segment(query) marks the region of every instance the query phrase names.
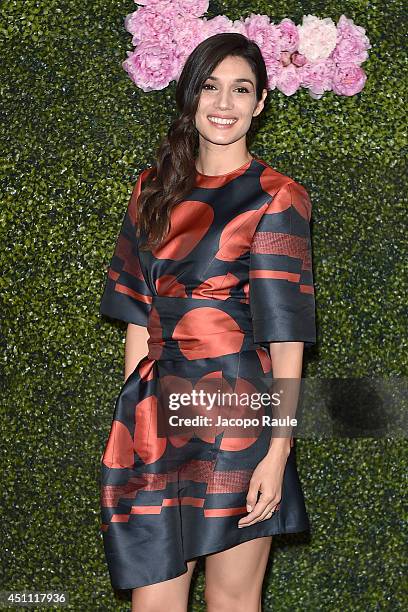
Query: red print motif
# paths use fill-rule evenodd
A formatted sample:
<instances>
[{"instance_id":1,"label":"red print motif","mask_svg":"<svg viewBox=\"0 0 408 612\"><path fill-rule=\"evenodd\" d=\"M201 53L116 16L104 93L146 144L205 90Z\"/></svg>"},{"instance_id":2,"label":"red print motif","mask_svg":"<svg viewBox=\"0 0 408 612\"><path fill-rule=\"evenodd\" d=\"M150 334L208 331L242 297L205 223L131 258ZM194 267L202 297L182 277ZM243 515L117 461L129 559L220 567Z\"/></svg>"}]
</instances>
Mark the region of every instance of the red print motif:
<instances>
[{"instance_id":1,"label":"red print motif","mask_svg":"<svg viewBox=\"0 0 408 612\"><path fill-rule=\"evenodd\" d=\"M171 210L171 225L169 233L161 246L151 251L156 259L165 259L182 260L193 250L207 232L214 218L214 213L212 208L208 204L198 201L186 201L180 203Z\"/></svg>"}]
</instances>

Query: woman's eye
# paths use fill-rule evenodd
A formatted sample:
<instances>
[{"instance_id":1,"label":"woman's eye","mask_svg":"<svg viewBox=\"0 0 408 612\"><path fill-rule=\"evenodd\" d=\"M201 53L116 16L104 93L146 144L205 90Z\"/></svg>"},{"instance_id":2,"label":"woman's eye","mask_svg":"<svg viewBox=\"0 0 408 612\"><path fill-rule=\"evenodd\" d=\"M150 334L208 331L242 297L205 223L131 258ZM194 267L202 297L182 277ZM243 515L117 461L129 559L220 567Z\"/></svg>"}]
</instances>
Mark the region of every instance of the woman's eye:
<instances>
[{"instance_id":1,"label":"woman's eye","mask_svg":"<svg viewBox=\"0 0 408 612\"><path fill-rule=\"evenodd\" d=\"M243 90L243 93L249 93L249 91L246 87L242 86L243 87L238 87L237 90ZM208 83L203 85L202 89L211 88L209 87L214 87L214 85Z\"/></svg>"}]
</instances>

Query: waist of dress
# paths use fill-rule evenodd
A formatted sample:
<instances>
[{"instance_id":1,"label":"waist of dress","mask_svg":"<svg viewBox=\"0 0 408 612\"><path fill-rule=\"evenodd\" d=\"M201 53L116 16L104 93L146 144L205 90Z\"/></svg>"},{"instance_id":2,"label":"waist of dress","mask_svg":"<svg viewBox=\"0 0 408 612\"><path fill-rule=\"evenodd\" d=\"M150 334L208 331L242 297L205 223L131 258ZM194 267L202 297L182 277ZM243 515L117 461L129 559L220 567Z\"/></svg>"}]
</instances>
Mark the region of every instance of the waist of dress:
<instances>
[{"instance_id":1,"label":"waist of dress","mask_svg":"<svg viewBox=\"0 0 408 612\"><path fill-rule=\"evenodd\" d=\"M160 296L154 295L152 301L147 327L149 333L148 346L148 357L152 359L167 359L188 360L204 358L214 358L241 351L256 348L253 342L253 330L251 314L249 305L239 299L229 298L225 300L184 297Z\"/></svg>"}]
</instances>

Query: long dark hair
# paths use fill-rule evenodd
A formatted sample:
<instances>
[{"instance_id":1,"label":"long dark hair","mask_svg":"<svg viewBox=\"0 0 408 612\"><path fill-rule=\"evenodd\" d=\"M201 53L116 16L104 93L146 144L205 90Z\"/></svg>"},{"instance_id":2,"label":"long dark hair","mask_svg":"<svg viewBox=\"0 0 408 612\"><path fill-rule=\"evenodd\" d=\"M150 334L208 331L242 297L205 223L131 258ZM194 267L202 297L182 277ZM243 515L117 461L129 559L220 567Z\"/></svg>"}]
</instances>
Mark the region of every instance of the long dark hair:
<instances>
[{"instance_id":1,"label":"long dark hair","mask_svg":"<svg viewBox=\"0 0 408 612\"><path fill-rule=\"evenodd\" d=\"M141 230L148 239L144 244L140 243L140 250L156 248L166 236L170 228L170 213L172 208L186 197L193 190L196 176L195 158L198 147L198 132L195 126L195 117L203 84L220 62L228 56L238 56L247 60L256 78L256 95L258 102L261 98L263 90L267 88L267 71L261 52L257 44L238 33L220 33L207 38L196 47L186 61L176 87L176 103L180 113L179 117L172 122L166 136L162 141L157 151L157 165L152 168L145 179L137 204L138 214L137 232L140 237ZM247 144L253 130L254 119L247 134Z\"/></svg>"}]
</instances>

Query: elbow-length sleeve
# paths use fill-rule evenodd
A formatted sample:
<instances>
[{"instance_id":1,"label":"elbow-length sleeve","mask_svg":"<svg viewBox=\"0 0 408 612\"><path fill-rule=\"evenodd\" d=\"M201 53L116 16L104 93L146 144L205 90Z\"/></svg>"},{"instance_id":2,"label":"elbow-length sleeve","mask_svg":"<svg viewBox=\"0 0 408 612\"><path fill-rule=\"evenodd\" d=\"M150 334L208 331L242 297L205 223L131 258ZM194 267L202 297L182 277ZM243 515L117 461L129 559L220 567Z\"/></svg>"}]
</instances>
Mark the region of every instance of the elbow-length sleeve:
<instances>
[{"instance_id":1,"label":"elbow-length sleeve","mask_svg":"<svg viewBox=\"0 0 408 612\"><path fill-rule=\"evenodd\" d=\"M306 188L292 180L280 188L268 205L257 226L252 239L250 251L249 288L249 298L253 327L254 341L269 348L269 342L303 341L306 348L316 343L315 309L310 228L311 210L312 206Z\"/></svg>"},{"instance_id":2,"label":"elbow-length sleeve","mask_svg":"<svg viewBox=\"0 0 408 612\"><path fill-rule=\"evenodd\" d=\"M143 173L141 173L135 184L124 216L111 261L107 271L106 282L99 309L100 314L116 319L146 327L152 301L152 296L141 269L139 257L138 240L136 235L137 213L137 199L141 191Z\"/></svg>"}]
</instances>

